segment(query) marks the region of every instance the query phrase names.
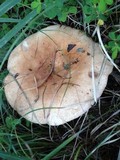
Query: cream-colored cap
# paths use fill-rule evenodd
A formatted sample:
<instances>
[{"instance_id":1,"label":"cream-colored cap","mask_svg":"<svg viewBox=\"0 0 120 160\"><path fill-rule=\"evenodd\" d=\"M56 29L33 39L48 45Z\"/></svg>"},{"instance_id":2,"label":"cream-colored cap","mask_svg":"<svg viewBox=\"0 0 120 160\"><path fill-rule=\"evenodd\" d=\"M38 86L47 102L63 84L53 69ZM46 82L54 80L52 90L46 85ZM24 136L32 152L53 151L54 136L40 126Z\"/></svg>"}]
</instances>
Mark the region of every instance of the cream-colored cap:
<instances>
[{"instance_id":1,"label":"cream-colored cap","mask_svg":"<svg viewBox=\"0 0 120 160\"><path fill-rule=\"evenodd\" d=\"M105 60L105 57L97 43L93 42L93 40L87 37L85 33L75 29L64 26L54 25L43 29L39 32L35 33L24 40L13 50L9 58L8 63L8 69L9 73L5 79L4 83L5 85L5 93L8 101L13 108L22 116L33 123L54 125L54 126L63 124L76 118L82 115L89 110L89 109L94 103L94 95L98 99L101 95L107 83L108 75L112 72L113 67L108 60Z\"/></svg>"}]
</instances>

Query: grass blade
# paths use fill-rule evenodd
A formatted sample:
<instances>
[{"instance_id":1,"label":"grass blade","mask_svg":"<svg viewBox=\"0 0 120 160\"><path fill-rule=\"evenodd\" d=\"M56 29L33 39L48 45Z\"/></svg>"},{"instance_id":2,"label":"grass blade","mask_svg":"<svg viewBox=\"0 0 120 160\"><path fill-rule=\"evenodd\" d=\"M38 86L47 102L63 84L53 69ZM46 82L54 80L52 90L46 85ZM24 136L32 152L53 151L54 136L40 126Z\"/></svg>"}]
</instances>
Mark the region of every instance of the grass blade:
<instances>
[{"instance_id":1,"label":"grass blade","mask_svg":"<svg viewBox=\"0 0 120 160\"><path fill-rule=\"evenodd\" d=\"M44 157L42 160L49 160L54 156L62 149L72 141L76 136L76 134L66 140L55 149Z\"/></svg>"},{"instance_id":2,"label":"grass blade","mask_svg":"<svg viewBox=\"0 0 120 160\"><path fill-rule=\"evenodd\" d=\"M78 160L78 157L80 153L80 151L82 147L82 145L80 145L76 152L74 159L74 160Z\"/></svg>"},{"instance_id":3,"label":"grass blade","mask_svg":"<svg viewBox=\"0 0 120 160\"><path fill-rule=\"evenodd\" d=\"M36 10L34 10L30 12L24 19L20 20L18 24L14 27L13 28L13 29L8 32L4 37L0 39L0 48L1 48L14 36L28 23L34 18L37 14Z\"/></svg>"},{"instance_id":4,"label":"grass blade","mask_svg":"<svg viewBox=\"0 0 120 160\"><path fill-rule=\"evenodd\" d=\"M22 157L19 156L19 157L15 155L13 155L9 153L1 151L0 152L0 158L2 158L8 160L32 160L30 158Z\"/></svg>"},{"instance_id":5,"label":"grass blade","mask_svg":"<svg viewBox=\"0 0 120 160\"><path fill-rule=\"evenodd\" d=\"M6 0L5 2L0 5L0 16L1 16L14 6L22 0Z\"/></svg>"},{"instance_id":6,"label":"grass blade","mask_svg":"<svg viewBox=\"0 0 120 160\"><path fill-rule=\"evenodd\" d=\"M21 20L19 19L7 18L0 18L0 23L17 23Z\"/></svg>"},{"instance_id":7,"label":"grass blade","mask_svg":"<svg viewBox=\"0 0 120 160\"><path fill-rule=\"evenodd\" d=\"M120 72L120 69L119 68L114 62L108 53L103 43L100 32L100 28L101 27L97 26L97 34L100 45L105 54L107 58L116 69Z\"/></svg>"},{"instance_id":8,"label":"grass blade","mask_svg":"<svg viewBox=\"0 0 120 160\"><path fill-rule=\"evenodd\" d=\"M25 33L32 24L33 23L45 13L53 8L55 5L53 5L51 6L50 7L46 9L37 16L35 17L29 22L27 27L24 28L26 29L22 30L24 31L20 33L14 42L11 46L7 53L5 55L5 57L4 57L0 66L0 72L5 62L10 54L10 53L18 41L23 35L23 33Z\"/></svg>"},{"instance_id":9,"label":"grass blade","mask_svg":"<svg viewBox=\"0 0 120 160\"><path fill-rule=\"evenodd\" d=\"M61 144L56 148L48 154L43 158L40 160L51 160L52 157L56 155L59 151L65 147L77 137L79 136L79 134L83 132L87 127L88 126L85 127L76 133L72 136L70 137Z\"/></svg>"},{"instance_id":10,"label":"grass blade","mask_svg":"<svg viewBox=\"0 0 120 160\"><path fill-rule=\"evenodd\" d=\"M112 132L114 131L114 129L90 152L85 159L85 160L89 160L92 154L94 153L95 151L97 151L99 148L105 145L111 143L112 141L114 142L115 141L119 140L120 137L115 139L117 139L109 140L112 139L115 135L119 134L120 131L116 131L115 133ZM113 134L112 133L113 133Z\"/></svg>"}]
</instances>

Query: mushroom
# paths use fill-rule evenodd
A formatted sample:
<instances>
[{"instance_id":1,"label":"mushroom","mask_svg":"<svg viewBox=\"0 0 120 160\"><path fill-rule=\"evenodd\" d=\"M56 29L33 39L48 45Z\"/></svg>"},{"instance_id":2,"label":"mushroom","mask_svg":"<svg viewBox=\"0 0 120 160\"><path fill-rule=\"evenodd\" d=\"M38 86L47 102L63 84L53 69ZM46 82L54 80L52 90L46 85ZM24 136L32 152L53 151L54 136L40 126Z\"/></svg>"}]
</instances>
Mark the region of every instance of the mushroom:
<instances>
[{"instance_id":1,"label":"mushroom","mask_svg":"<svg viewBox=\"0 0 120 160\"><path fill-rule=\"evenodd\" d=\"M8 63L8 69L9 73L4 80L6 97L10 105L22 116L28 120L34 123L43 124L47 124L55 126L63 124L68 122L83 115L94 103L101 95L107 83L108 76L111 72L113 68L110 62L106 59L99 46L99 44L95 43L92 39L88 38L85 33L78 30L69 27L57 25L52 25L28 37L19 44L12 52L9 58Z\"/></svg>"}]
</instances>

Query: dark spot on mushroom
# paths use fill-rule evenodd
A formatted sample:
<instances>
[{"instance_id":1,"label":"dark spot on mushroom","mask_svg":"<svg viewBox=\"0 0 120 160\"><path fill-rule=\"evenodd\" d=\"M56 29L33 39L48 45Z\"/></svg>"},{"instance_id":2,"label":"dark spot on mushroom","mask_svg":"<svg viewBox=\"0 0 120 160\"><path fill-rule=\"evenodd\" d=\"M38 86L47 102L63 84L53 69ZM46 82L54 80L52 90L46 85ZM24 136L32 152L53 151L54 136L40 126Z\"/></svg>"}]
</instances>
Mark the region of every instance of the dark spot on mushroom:
<instances>
[{"instance_id":1,"label":"dark spot on mushroom","mask_svg":"<svg viewBox=\"0 0 120 160\"><path fill-rule=\"evenodd\" d=\"M98 77L98 73L96 72L94 72L94 77L97 78ZM91 79L92 77L92 72L89 72L88 75Z\"/></svg>"},{"instance_id":2,"label":"dark spot on mushroom","mask_svg":"<svg viewBox=\"0 0 120 160\"><path fill-rule=\"evenodd\" d=\"M71 65L72 64L67 63L69 64L64 64L63 62L63 67L65 70L69 70Z\"/></svg>"},{"instance_id":3,"label":"dark spot on mushroom","mask_svg":"<svg viewBox=\"0 0 120 160\"><path fill-rule=\"evenodd\" d=\"M58 83L54 83L51 85L56 85Z\"/></svg>"},{"instance_id":4,"label":"dark spot on mushroom","mask_svg":"<svg viewBox=\"0 0 120 160\"><path fill-rule=\"evenodd\" d=\"M69 52L77 45L75 44L68 44L67 51L68 52Z\"/></svg>"},{"instance_id":5,"label":"dark spot on mushroom","mask_svg":"<svg viewBox=\"0 0 120 160\"><path fill-rule=\"evenodd\" d=\"M79 61L79 59L77 58L72 62L70 63L73 64L77 64Z\"/></svg>"},{"instance_id":6,"label":"dark spot on mushroom","mask_svg":"<svg viewBox=\"0 0 120 160\"><path fill-rule=\"evenodd\" d=\"M35 104L39 99L39 97L38 97L34 100Z\"/></svg>"},{"instance_id":7,"label":"dark spot on mushroom","mask_svg":"<svg viewBox=\"0 0 120 160\"><path fill-rule=\"evenodd\" d=\"M59 49L58 49L54 52L57 53L58 51L58 53L63 50Z\"/></svg>"},{"instance_id":8,"label":"dark spot on mushroom","mask_svg":"<svg viewBox=\"0 0 120 160\"><path fill-rule=\"evenodd\" d=\"M87 54L89 57L91 55L88 51Z\"/></svg>"},{"instance_id":9,"label":"dark spot on mushroom","mask_svg":"<svg viewBox=\"0 0 120 160\"><path fill-rule=\"evenodd\" d=\"M32 69L30 68L27 70L32 71Z\"/></svg>"},{"instance_id":10,"label":"dark spot on mushroom","mask_svg":"<svg viewBox=\"0 0 120 160\"><path fill-rule=\"evenodd\" d=\"M79 53L84 53L86 51L82 48L77 48L77 50L75 50Z\"/></svg>"},{"instance_id":11,"label":"dark spot on mushroom","mask_svg":"<svg viewBox=\"0 0 120 160\"><path fill-rule=\"evenodd\" d=\"M49 80L44 81L47 83L48 81Z\"/></svg>"},{"instance_id":12,"label":"dark spot on mushroom","mask_svg":"<svg viewBox=\"0 0 120 160\"><path fill-rule=\"evenodd\" d=\"M13 76L16 78L19 76L19 73L17 73Z\"/></svg>"}]
</instances>

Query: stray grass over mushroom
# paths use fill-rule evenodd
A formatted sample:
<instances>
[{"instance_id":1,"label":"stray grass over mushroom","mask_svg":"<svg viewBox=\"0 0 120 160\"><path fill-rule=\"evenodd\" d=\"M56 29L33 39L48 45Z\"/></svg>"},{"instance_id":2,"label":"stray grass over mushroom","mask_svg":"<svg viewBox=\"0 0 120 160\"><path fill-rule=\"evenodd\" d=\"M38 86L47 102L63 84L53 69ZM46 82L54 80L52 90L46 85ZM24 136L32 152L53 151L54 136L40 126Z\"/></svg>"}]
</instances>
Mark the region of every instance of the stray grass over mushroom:
<instances>
[{"instance_id":1,"label":"stray grass over mushroom","mask_svg":"<svg viewBox=\"0 0 120 160\"><path fill-rule=\"evenodd\" d=\"M90 107L94 104L101 95L107 83L108 76L111 72L113 67L107 58L104 62L105 57L98 44L94 42L89 38L82 32L78 30L70 28L65 26L54 25L43 29L39 32L35 33L24 40L13 50L9 58L8 63L8 69L9 73L5 79L5 92L7 99L10 104L20 115L25 117L28 120L34 123L43 124L47 124L55 126L61 125L70 121L82 115L89 110ZM104 67L101 74L101 65L105 62Z\"/></svg>"}]
</instances>

